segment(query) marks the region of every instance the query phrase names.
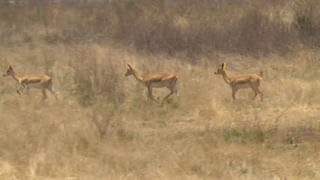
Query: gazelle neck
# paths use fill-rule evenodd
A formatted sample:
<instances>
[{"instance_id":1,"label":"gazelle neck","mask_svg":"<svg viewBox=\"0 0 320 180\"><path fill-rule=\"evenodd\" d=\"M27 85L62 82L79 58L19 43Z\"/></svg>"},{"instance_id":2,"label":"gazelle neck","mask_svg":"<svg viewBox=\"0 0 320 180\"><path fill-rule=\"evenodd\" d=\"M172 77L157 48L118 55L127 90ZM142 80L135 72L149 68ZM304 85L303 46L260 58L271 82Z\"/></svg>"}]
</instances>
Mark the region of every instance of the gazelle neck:
<instances>
[{"instance_id":1,"label":"gazelle neck","mask_svg":"<svg viewBox=\"0 0 320 180\"><path fill-rule=\"evenodd\" d=\"M138 82L143 83L144 83L143 78L135 71L137 70L134 70L133 75Z\"/></svg>"},{"instance_id":2,"label":"gazelle neck","mask_svg":"<svg viewBox=\"0 0 320 180\"><path fill-rule=\"evenodd\" d=\"M19 82L20 76L19 78L16 72L15 74L14 70L11 74L12 78L18 82Z\"/></svg>"},{"instance_id":3,"label":"gazelle neck","mask_svg":"<svg viewBox=\"0 0 320 180\"><path fill-rule=\"evenodd\" d=\"M224 70L222 74L224 81L228 84L230 84L231 81L229 75L228 77L228 73L225 71Z\"/></svg>"}]
</instances>

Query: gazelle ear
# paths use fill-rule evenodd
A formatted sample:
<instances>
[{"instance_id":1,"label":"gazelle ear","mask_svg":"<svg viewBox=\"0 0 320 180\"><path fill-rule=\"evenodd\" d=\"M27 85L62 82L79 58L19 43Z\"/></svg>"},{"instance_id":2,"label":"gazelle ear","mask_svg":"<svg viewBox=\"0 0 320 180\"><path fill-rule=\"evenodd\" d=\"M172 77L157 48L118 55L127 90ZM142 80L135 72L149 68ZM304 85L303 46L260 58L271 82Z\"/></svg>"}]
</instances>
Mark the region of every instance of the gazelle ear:
<instances>
[{"instance_id":1,"label":"gazelle ear","mask_svg":"<svg viewBox=\"0 0 320 180\"><path fill-rule=\"evenodd\" d=\"M127 65L130 69L134 69L129 65L131 64L127 64Z\"/></svg>"},{"instance_id":2,"label":"gazelle ear","mask_svg":"<svg viewBox=\"0 0 320 180\"><path fill-rule=\"evenodd\" d=\"M223 62L221 67L224 68L226 67L226 64L224 63Z\"/></svg>"},{"instance_id":3,"label":"gazelle ear","mask_svg":"<svg viewBox=\"0 0 320 180\"><path fill-rule=\"evenodd\" d=\"M10 65L9 64L8 69L12 69L12 66Z\"/></svg>"}]
</instances>

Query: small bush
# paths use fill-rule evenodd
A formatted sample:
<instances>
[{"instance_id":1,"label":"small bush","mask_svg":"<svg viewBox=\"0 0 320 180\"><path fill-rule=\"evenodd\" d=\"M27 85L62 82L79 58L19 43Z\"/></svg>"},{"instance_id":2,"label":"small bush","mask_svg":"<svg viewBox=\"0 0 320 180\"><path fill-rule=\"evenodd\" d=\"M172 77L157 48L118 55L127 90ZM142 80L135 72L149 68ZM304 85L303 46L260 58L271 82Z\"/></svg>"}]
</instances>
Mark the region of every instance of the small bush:
<instances>
[{"instance_id":1,"label":"small bush","mask_svg":"<svg viewBox=\"0 0 320 180\"><path fill-rule=\"evenodd\" d=\"M305 0L301 1L296 1L294 8L294 25L295 27L298 31L302 42L311 45L315 45L319 46L320 34L320 24L319 22L320 14L318 10L320 7L320 2L316 0Z\"/></svg>"},{"instance_id":2,"label":"small bush","mask_svg":"<svg viewBox=\"0 0 320 180\"><path fill-rule=\"evenodd\" d=\"M72 90L73 94L78 96L81 104L86 105L91 105L95 104L98 99L104 99L117 104L121 103L123 101L124 93L122 86L123 86L123 82L120 79L121 73L116 70L112 63L107 61L99 63L94 50L84 47L79 49L75 49L75 54L76 56L75 60L72 64L72 66L74 73L73 77L74 81Z\"/></svg>"},{"instance_id":3,"label":"small bush","mask_svg":"<svg viewBox=\"0 0 320 180\"><path fill-rule=\"evenodd\" d=\"M295 12L295 28L290 28L279 18L270 18L268 13L260 8L270 2L261 0L253 6L235 1L201 1L201 3L193 1L171 1L159 0L153 1L141 0L129 1L107 1L98 3L88 2L84 3L73 1L54 3L41 3L40 10L31 2L20 6L8 4L1 8L3 14L4 32L10 27L15 27L14 33L22 33L21 29L32 28L36 27L43 38L39 38L50 44L53 43L103 42L112 40L126 46L132 46L140 51L155 54L164 54L172 56L179 54L184 54L188 57L193 58L200 54L209 54L215 51L220 51L240 53L261 53L266 54L272 51L276 52L289 51L285 47L291 46L298 40L295 34L297 28L302 38L311 34L315 34L318 28L317 21L318 14L312 7L316 4L314 0L302 1L307 3L297 4ZM275 10L275 15L280 12Z\"/></svg>"}]
</instances>

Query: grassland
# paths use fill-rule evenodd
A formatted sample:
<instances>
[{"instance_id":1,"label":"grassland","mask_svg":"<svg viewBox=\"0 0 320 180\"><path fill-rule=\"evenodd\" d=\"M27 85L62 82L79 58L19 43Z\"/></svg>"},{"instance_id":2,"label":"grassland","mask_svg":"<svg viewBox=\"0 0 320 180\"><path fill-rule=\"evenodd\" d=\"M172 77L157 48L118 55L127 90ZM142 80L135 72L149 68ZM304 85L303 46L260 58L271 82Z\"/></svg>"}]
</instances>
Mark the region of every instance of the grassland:
<instances>
[{"instance_id":1,"label":"grassland","mask_svg":"<svg viewBox=\"0 0 320 180\"><path fill-rule=\"evenodd\" d=\"M0 78L0 179L320 179L320 70L320 52L317 47L318 27L313 17L317 17L317 12L309 14L309 20L301 22L298 17L304 16L296 9L317 5L316 1L306 1L293 7L283 1L268 3L264 1L248 1L250 5L236 1L213 3L206 1L198 4L177 2L172 4L159 1L140 1L136 2L96 4L76 3L41 4L40 14L33 2L17 5L1 3L0 68L4 72L10 63L19 74L38 73L45 72L53 77L59 100L51 96L44 102L40 90L31 89L30 93L20 96L16 93L16 82L10 77ZM146 89L133 78L124 78L127 63L132 64L140 73L173 72L179 76L179 97L173 97L163 106L147 101ZM229 73L234 75L264 72L261 88L265 95L264 103L253 99L251 90L239 90L237 102L232 101L231 90L220 76L213 73L222 62L226 62ZM163 97L168 90L160 89L153 91L156 97ZM169 17L175 17L171 23L163 20L163 6ZM275 21L271 18L278 12L281 18ZM253 29L263 35L250 36ZM238 36L232 29L241 31L242 37ZM308 21L312 26L302 25ZM153 16L145 16L153 11ZM56 10L62 13L55 15Z\"/></svg>"}]
</instances>

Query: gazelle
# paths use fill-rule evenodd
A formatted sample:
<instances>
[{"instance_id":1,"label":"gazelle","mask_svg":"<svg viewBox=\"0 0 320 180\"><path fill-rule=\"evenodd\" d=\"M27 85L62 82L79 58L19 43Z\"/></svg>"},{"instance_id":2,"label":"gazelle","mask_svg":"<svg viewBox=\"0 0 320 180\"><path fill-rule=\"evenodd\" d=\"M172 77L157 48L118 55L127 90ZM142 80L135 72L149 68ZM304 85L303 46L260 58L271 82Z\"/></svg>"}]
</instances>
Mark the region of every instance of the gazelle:
<instances>
[{"instance_id":1,"label":"gazelle","mask_svg":"<svg viewBox=\"0 0 320 180\"><path fill-rule=\"evenodd\" d=\"M17 92L20 96L22 93L22 92L25 88L29 88L29 85L40 85L41 90L42 88L43 98L45 99L47 98L46 91L46 89L50 91L55 97L57 100L57 93L54 91L53 86L52 78L49 76L45 74L30 74L22 76L21 77L17 75L17 73L13 70L12 66L9 66L5 74L3 74L4 77L9 76L10 76L19 83L19 89L18 87Z\"/></svg>"},{"instance_id":2,"label":"gazelle","mask_svg":"<svg viewBox=\"0 0 320 180\"><path fill-rule=\"evenodd\" d=\"M154 99L152 95L152 88L161 88L165 87L169 89L170 91L170 93L166 96L163 98L162 103L167 99L174 93L177 95L175 96L179 96L177 88L177 84L178 76L174 74L170 73L165 73L149 74L140 76L134 68L133 68L128 64L127 70L125 74L126 77L130 75L133 75L137 81L141 83L147 87L148 89L148 98L150 98L152 100L157 102L158 101Z\"/></svg>"},{"instance_id":3,"label":"gazelle","mask_svg":"<svg viewBox=\"0 0 320 180\"><path fill-rule=\"evenodd\" d=\"M225 82L230 85L230 86L232 90L232 96L234 101L236 98L236 93L239 89L246 88L251 88L254 92L255 93L253 98L254 100L259 93L261 100L262 102L263 100L263 94L259 88L260 84L262 80L262 76L263 74L261 70L260 75L254 74L245 75L237 76L229 76L226 70L226 65L227 64L223 63L220 68L218 68L217 72L214 73L217 75L222 75Z\"/></svg>"}]
</instances>

